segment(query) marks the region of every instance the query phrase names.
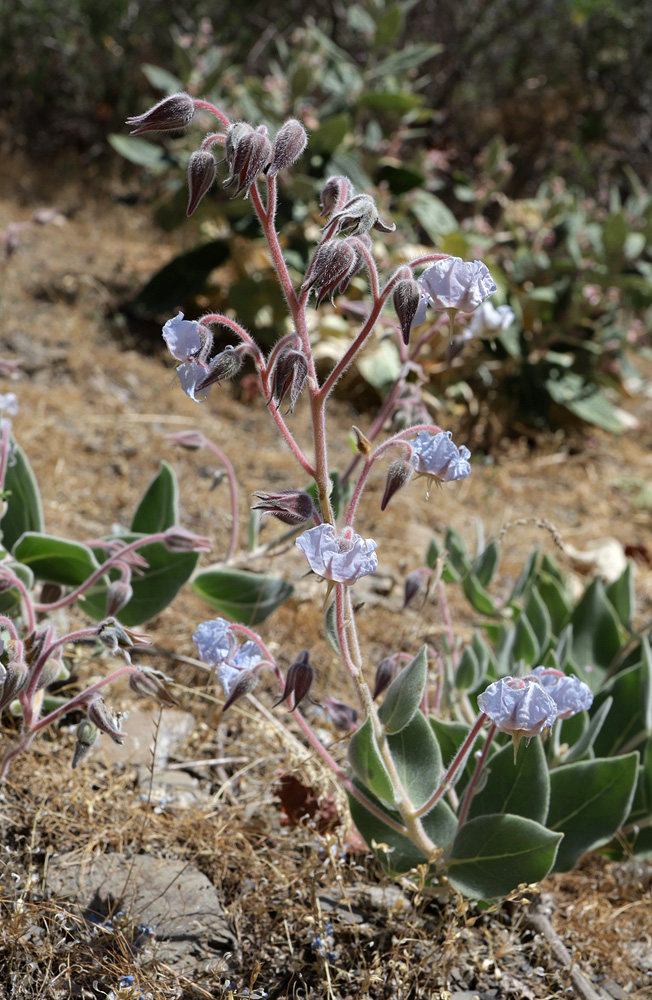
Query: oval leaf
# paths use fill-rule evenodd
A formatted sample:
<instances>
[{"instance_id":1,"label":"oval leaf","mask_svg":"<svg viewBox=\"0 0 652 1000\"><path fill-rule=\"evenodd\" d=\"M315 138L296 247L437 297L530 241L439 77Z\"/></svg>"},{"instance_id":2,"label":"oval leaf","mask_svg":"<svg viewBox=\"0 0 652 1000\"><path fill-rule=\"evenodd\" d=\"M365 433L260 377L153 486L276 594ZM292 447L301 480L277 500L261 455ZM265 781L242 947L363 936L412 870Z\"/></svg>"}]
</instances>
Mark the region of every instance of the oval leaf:
<instances>
[{"instance_id":1,"label":"oval leaf","mask_svg":"<svg viewBox=\"0 0 652 1000\"><path fill-rule=\"evenodd\" d=\"M365 787L374 793L382 802L391 806L395 804L395 794L391 779L381 755L373 728L372 720L368 717L363 725L355 731L349 743L348 754L348 760L353 770Z\"/></svg>"},{"instance_id":2,"label":"oval leaf","mask_svg":"<svg viewBox=\"0 0 652 1000\"><path fill-rule=\"evenodd\" d=\"M548 812L550 792L549 773L541 740L534 738L527 747L525 739L521 741L515 763L512 743L508 744L490 758L486 766L488 776L484 787L472 798L469 813L469 819L488 814L513 814L531 819L544 824Z\"/></svg>"},{"instance_id":3,"label":"oval leaf","mask_svg":"<svg viewBox=\"0 0 652 1000\"><path fill-rule=\"evenodd\" d=\"M12 441L12 458L7 467L4 488L4 500L6 507L0 523L2 545L9 552L18 540L25 532L44 532L43 512L40 494L36 479L26 456L22 449Z\"/></svg>"},{"instance_id":4,"label":"oval leaf","mask_svg":"<svg viewBox=\"0 0 652 1000\"><path fill-rule=\"evenodd\" d=\"M81 543L35 532L25 532L14 547L14 554L17 560L29 567L37 579L72 587L78 587L100 567L91 549Z\"/></svg>"},{"instance_id":5,"label":"oval leaf","mask_svg":"<svg viewBox=\"0 0 652 1000\"><path fill-rule=\"evenodd\" d=\"M378 711L378 715L387 733L393 734L399 732L409 724L417 711L424 693L427 677L427 650L425 645L409 664L397 676L388 688L385 698Z\"/></svg>"},{"instance_id":6,"label":"oval leaf","mask_svg":"<svg viewBox=\"0 0 652 1000\"><path fill-rule=\"evenodd\" d=\"M178 498L178 488L176 476L174 472L167 462L162 461L159 472L149 485L139 504L133 517L130 530L137 534L152 534L163 531L177 524L179 519Z\"/></svg>"},{"instance_id":7,"label":"oval leaf","mask_svg":"<svg viewBox=\"0 0 652 1000\"><path fill-rule=\"evenodd\" d=\"M388 737L388 743L392 757L401 781L414 807L419 808L427 802L436 790L442 777L442 757L438 742L433 730L422 713L417 712L409 724L395 734Z\"/></svg>"},{"instance_id":8,"label":"oval leaf","mask_svg":"<svg viewBox=\"0 0 652 1000\"><path fill-rule=\"evenodd\" d=\"M191 583L196 593L211 606L232 620L251 626L257 625L267 619L273 611L288 599L294 590L292 585L281 579L234 569L213 569L200 572Z\"/></svg>"}]
</instances>

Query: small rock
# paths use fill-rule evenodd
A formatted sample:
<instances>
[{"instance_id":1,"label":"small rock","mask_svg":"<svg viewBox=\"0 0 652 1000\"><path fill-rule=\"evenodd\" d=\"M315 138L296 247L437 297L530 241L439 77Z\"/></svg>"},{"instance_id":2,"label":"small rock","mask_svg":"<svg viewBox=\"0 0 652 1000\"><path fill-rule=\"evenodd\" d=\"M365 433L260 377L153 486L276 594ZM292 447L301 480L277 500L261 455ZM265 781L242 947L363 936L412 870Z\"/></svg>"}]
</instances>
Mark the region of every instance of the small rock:
<instances>
[{"instance_id":1,"label":"small rock","mask_svg":"<svg viewBox=\"0 0 652 1000\"><path fill-rule=\"evenodd\" d=\"M161 711L157 709L147 710L136 709L130 711L128 715L122 722L121 727L127 737L121 746L106 738L102 739L97 746L96 755L108 765L115 763L151 766L153 752L155 766L162 769L166 767L171 753L185 744L195 727L195 720L192 714L176 709L168 708Z\"/></svg>"}]
</instances>

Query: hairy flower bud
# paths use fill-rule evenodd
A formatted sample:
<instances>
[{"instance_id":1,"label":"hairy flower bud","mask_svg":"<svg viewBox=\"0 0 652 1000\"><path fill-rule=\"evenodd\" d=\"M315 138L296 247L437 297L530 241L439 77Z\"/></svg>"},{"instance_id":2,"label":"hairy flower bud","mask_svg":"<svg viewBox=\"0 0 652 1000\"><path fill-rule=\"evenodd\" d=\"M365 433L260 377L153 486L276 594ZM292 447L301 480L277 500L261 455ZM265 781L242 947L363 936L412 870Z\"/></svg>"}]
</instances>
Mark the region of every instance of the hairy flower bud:
<instances>
[{"instance_id":1,"label":"hairy flower bud","mask_svg":"<svg viewBox=\"0 0 652 1000\"><path fill-rule=\"evenodd\" d=\"M265 126L261 126L255 131L249 126L240 122L231 126L227 132L226 147L226 158L231 171L229 176L224 183L224 187L229 187L237 178L238 184L234 197L244 190L248 190L258 177L271 163L272 155L272 146Z\"/></svg>"},{"instance_id":2,"label":"hairy flower bud","mask_svg":"<svg viewBox=\"0 0 652 1000\"><path fill-rule=\"evenodd\" d=\"M420 287L414 278L408 278L397 282L393 294L393 302L401 328L402 335L405 345L409 344L410 331L421 300L421 292Z\"/></svg>"},{"instance_id":3,"label":"hairy flower bud","mask_svg":"<svg viewBox=\"0 0 652 1000\"><path fill-rule=\"evenodd\" d=\"M290 403L288 412L292 413L300 394L304 387L308 376L308 363L302 351L294 349L287 349L280 352L275 361L271 375L271 397L278 408L284 398L288 393Z\"/></svg>"},{"instance_id":4,"label":"hairy flower bud","mask_svg":"<svg viewBox=\"0 0 652 1000\"><path fill-rule=\"evenodd\" d=\"M164 543L169 552L207 552L211 550L212 546L211 539L205 536L200 536L180 526L172 526L164 531Z\"/></svg>"},{"instance_id":5,"label":"hairy flower bud","mask_svg":"<svg viewBox=\"0 0 652 1000\"><path fill-rule=\"evenodd\" d=\"M308 137L303 125L297 119L289 119L281 127L275 137L272 150L272 160L268 173L268 177L275 177L281 170L290 166L299 159L307 145Z\"/></svg>"},{"instance_id":6,"label":"hairy flower bud","mask_svg":"<svg viewBox=\"0 0 652 1000\"><path fill-rule=\"evenodd\" d=\"M188 162L188 172L189 200L187 208L187 217L192 215L203 197L208 191L214 182L217 174L217 166L214 156L210 151L201 149L192 153Z\"/></svg>"},{"instance_id":7,"label":"hairy flower bud","mask_svg":"<svg viewBox=\"0 0 652 1000\"><path fill-rule=\"evenodd\" d=\"M117 615L129 602L133 596L133 589L129 583L123 580L112 581L107 590L106 612L108 618Z\"/></svg>"},{"instance_id":8,"label":"hairy flower bud","mask_svg":"<svg viewBox=\"0 0 652 1000\"><path fill-rule=\"evenodd\" d=\"M202 432L195 430L189 430L165 435L165 439L181 446L189 450L197 450L203 448L208 441Z\"/></svg>"},{"instance_id":9,"label":"hairy flower bud","mask_svg":"<svg viewBox=\"0 0 652 1000\"><path fill-rule=\"evenodd\" d=\"M213 358L203 376L198 377L194 385L195 391L203 391L213 384L219 382L232 379L238 374L243 364L242 352L229 344L225 349Z\"/></svg>"},{"instance_id":10,"label":"hairy flower bud","mask_svg":"<svg viewBox=\"0 0 652 1000\"><path fill-rule=\"evenodd\" d=\"M356 236L367 233L373 228L385 233L392 233L396 228L395 224L388 225L380 219L375 201L371 195L363 194L352 197L344 206L341 211L337 212L331 219L338 221L337 231L341 232L351 229L350 236Z\"/></svg>"},{"instance_id":11,"label":"hairy flower bud","mask_svg":"<svg viewBox=\"0 0 652 1000\"><path fill-rule=\"evenodd\" d=\"M353 186L350 180L346 176L340 175L333 175L327 179L321 192L320 208L322 216L329 215L350 200L353 196Z\"/></svg>"},{"instance_id":12,"label":"hairy flower bud","mask_svg":"<svg viewBox=\"0 0 652 1000\"><path fill-rule=\"evenodd\" d=\"M413 466L408 462L401 459L397 459L390 464L386 481L384 493L381 502L381 511L385 510L390 500L398 490L411 480L414 470Z\"/></svg>"},{"instance_id":13,"label":"hairy flower bud","mask_svg":"<svg viewBox=\"0 0 652 1000\"><path fill-rule=\"evenodd\" d=\"M70 673L66 666L59 660L53 659L48 661L40 672L36 688L38 690L46 688L58 680L65 680L69 678Z\"/></svg>"},{"instance_id":14,"label":"hairy flower bud","mask_svg":"<svg viewBox=\"0 0 652 1000\"><path fill-rule=\"evenodd\" d=\"M182 129L189 125L195 115L195 105L192 97L184 92L179 92L163 99L142 115L128 118L126 124L138 126L129 133L135 135L148 131L172 131Z\"/></svg>"},{"instance_id":15,"label":"hairy flower bud","mask_svg":"<svg viewBox=\"0 0 652 1000\"><path fill-rule=\"evenodd\" d=\"M253 495L262 501L251 509L260 510L265 514L269 514L275 517L283 523L292 526L301 524L313 517L315 510L313 501L309 494L302 491L287 490L276 493L255 492Z\"/></svg>"},{"instance_id":16,"label":"hairy flower bud","mask_svg":"<svg viewBox=\"0 0 652 1000\"><path fill-rule=\"evenodd\" d=\"M346 285L359 266L359 254L354 246L344 240L332 239L325 242L317 248L309 267L301 291L315 291L317 299L316 303L317 307L325 297L330 296L332 301L337 290L343 291L341 286Z\"/></svg>"},{"instance_id":17,"label":"hairy flower bud","mask_svg":"<svg viewBox=\"0 0 652 1000\"><path fill-rule=\"evenodd\" d=\"M72 769L75 769L86 754L99 737L99 729L87 719L83 719L78 725L76 733L77 738L72 761Z\"/></svg>"},{"instance_id":18,"label":"hairy flower bud","mask_svg":"<svg viewBox=\"0 0 652 1000\"><path fill-rule=\"evenodd\" d=\"M6 667L4 679L0 686L0 710L3 709L13 701L26 685L28 680L28 667L22 660L14 659L9 662Z\"/></svg>"},{"instance_id":19,"label":"hairy flower bud","mask_svg":"<svg viewBox=\"0 0 652 1000\"><path fill-rule=\"evenodd\" d=\"M376 672L373 696L374 700L380 696L389 686L396 675L398 667L398 660L396 654L382 659L379 664Z\"/></svg>"},{"instance_id":20,"label":"hairy flower bud","mask_svg":"<svg viewBox=\"0 0 652 1000\"><path fill-rule=\"evenodd\" d=\"M308 696L314 679L314 669L310 663L308 650L303 650L288 669L283 695L272 707L276 707L293 696L293 701L291 710L295 710L303 699Z\"/></svg>"},{"instance_id":21,"label":"hairy flower bud","mask_svg":"<svg viewBox=\"0 0 652 1000\"><path fill-rule=\"evenodd\" d=\"M61 598L63 591L62 586L58 584L49 582L45 582L41 587L40 600L40 604L47 604L56 603Z\"/></svg>"},{"instance_id":22,"label":"hairy flower bud","mask_svg":"<svg viewBox=\"0 0 652 1000\"><path fill-rule=\"evenodd\" d=\"M238 676L232 686L229 694L222 708L222 712L226 711L240 698L254 690L258 682L258 678L256 674L252 672L241 672Z\"/></svg>"},{"instance_id":23,"label":"hairy flower bud","mask_svg":"<svg viewBox=\"0 0 652 1000\"><path fill-rule=\"evenodd\" d=\"M331 722L335 728L346 731L353 731L357 728L358 712L354 708L335 698L325 697L321 704Z\"/></svg>"},{"instance_id":24,"label":"hairy flower bud","mask_svg":"<svg viewBox=\"0 0 652 1000\"><path fill-rule=\"evenodd\" d=\"M417 569L407 574L405 579L404 590L404 598L403 609L407 608L408 606L421 591L425 580L428 573L423 569Z\"/></svg>"},{"instance_id":25,"label":"hairy flower bud","mask_svg":"<svg viewBox=\"0 0 652 1000\"><path fill-rule=\"evenodd\" d=\"M86 710L87 714L88 720L102 732L106 733L117 745L122 745L127 735L120 730L118 721L105 703L103 696L97 696L88 706Z\"/></svg>"},{"instance_id":26,"label":"hairy flower bud","mask_svg":"<svg viewBox=\"0 0 652 1000\"><path fill-rule=\"evenodd\" d=\"M161 672L152 668L142 667L135 673L130 674L129 685L134 692L156 699L163 707L176 707L179 703L170 692L169 687L170 680Z\"/></svg>"}]
</instances>

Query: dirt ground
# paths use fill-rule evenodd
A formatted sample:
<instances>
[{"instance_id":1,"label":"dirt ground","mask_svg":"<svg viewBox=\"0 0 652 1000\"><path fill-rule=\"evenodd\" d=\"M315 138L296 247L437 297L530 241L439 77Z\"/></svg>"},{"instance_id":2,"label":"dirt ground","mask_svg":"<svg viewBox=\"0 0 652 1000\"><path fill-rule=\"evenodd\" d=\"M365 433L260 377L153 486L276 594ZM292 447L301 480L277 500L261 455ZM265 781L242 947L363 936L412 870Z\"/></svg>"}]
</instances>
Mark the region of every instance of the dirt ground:
<instances>
[{"instance_id":1,"label":"dirt ground","mask_svg":"<svg viewBox=\"0 0 652 1000\"><path fill-rule=\"evenodd\" d=\"M137 983L153 996L229 996L242 996L257 968L256 987L275 997L445 997L562 997L583 995L570 967L582 969L599 996L652 998L652 865L610 863L594 854L571 874L549 878L541 887L549 917L548 929L534 926L520 897L487 915L460 902L445 903L405 886L402 910L389 890L376 910L368 905L361 925L332 918L335 943L330 951L314 945L314 930L323 925L323 895L337 888L352 897L365 885L384 885L372 861L342 825L324 842L313 831L282 826L274 790L280 771L294 769L303 781L332 794L345 822L340 796L318 764L250 705L221 721L217 694L197 668L166 655L193 658L192 630L213 613L188 588L147 627L159 652L147 660L175 678L196 725L177 761L236 758L249 762L235 781L236 764L194 769L203 788L227 790L185 810L156 809L136 797L133 768L91 756L76 772L68 769L73 739L65 730L40 743L14 767L0 801L7 864L26 883L53 852L115 850L189 859L217 886L238 946L201 975L153 966L89 945L86 966L81 943L63 993L48 984L43 955L17 915L8 879L0 883L4 925L0 960L7 977L6 996L105 996L120 976L136 969ZM196 427L219 443L235 465L240 490L241 540L244 544L250 492L303 486L265 413L264 399L231 387L216 389L198 406L173 385L174 368L157 337L134 336L115 309L195 236L190 230L167 235L154 228L148 207L128 205L115 196L121 188L71 164L36 170L14 161L0 175L0 232L43 208L56 208L59 218L20 230L18 248L0 266L0 359L20 361L18 378L0 377L0 392L16 391L21 405L13 426L39 481L48 531L81 541L97 537L116 521L125 524L162 458L171 463L179 476L183 525L214 540L213 558L221 558L229 539L225 485L211 492L212 466L209 456L175 449L163 435ZM373 479L361 508L357 529L379 541L379 584L365 590L360 625L369 664L400 647L414 653L425 639L437 643L444 631L440 608L434 603L402 611L404 573L422 564L429 541L451 523L472 545L479 517L489 537L512 520L546 518L576 550L609 536L643 554L652 548L652 394L625 402L640 426L618 438L595 432L511 440L474 468L470 479L427 496L420 482L410 484L381 516L379 505L385 481ZM302 648L309 648L318 673L317 695L347 695L334 656L321 635L320 586L304 576L303 562L291 550L281 560L297 591L260 631L287 665ZM512 528L505 537L498 589L513 579L534 544L543 545L570 570L548 533L532 523ZM331 414L332 468L349 461L348 433L353 422L365 430L373 417L339 398ZM641 558L636 562L637 621L649 621L652 605L652 567ZM462 638L470 636L474 616L451 587L452 618ZM37 899L32 889L22 895L22 911L37 921ZM303 415L300 402L292 419L300 437ZM116 706L130 702L124 690L111 697ZM566 959L555 948L554 933L567 948ZM269 694L260 688L256 698L270 706ZM57 962L54 943L47 962Z\"/></svg>"}]
</instances>

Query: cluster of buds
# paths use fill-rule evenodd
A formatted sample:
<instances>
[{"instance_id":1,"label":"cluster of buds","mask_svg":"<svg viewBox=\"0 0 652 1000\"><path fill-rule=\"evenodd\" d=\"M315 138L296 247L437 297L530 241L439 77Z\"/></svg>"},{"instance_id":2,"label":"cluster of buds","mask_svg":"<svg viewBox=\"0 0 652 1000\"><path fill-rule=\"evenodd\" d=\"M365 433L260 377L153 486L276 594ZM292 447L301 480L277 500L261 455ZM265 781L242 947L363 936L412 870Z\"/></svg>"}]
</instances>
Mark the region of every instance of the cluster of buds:
<instances>
[{"instance_id":1,"label":"cluster of buds","mask_svg":"<svg viewBox=\"0 0 652 1000\"><path fill-rule=\"evenodd\" d=\"M295 348L287 348L280 351L274 361L271 373L271 398L278 408L287 394L289 397L289 405L288 412L292 413L308 377L308 362L302 350Z\"/></svg>"},{"instance_id":2,"label":"cluster of buds","mask_svg":"<svg viewBox=\"0 0 652 1000\"><path fill-rule=\"evenodd\" d=\"M330 239L319 245L312 259L302 286L302 292L315 292L317 306L328 296L332 303L336 292L343 294L347 289L353 277L360 272L365 265L365 259L360 246L362 240L369 249L371 243L366 235L355 239Z\"/></svg>"}]
</instances>

